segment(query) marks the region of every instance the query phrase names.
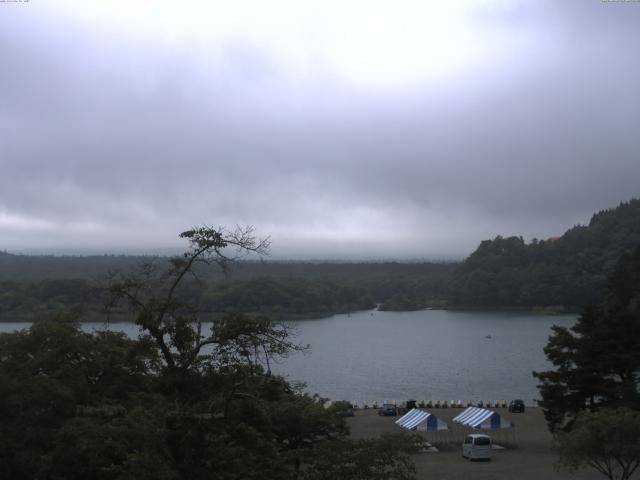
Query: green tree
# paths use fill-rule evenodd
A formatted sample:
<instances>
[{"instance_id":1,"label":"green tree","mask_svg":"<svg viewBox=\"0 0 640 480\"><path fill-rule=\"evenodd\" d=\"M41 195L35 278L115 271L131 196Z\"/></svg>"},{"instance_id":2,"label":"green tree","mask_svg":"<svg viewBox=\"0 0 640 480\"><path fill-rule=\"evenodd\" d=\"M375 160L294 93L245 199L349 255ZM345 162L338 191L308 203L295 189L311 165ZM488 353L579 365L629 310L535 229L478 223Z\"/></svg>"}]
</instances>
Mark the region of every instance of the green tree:
<instances>
[{"instance_id":1,"label":"green tree","mask_svg":"<svg viewBox=\"0 0 640 480\"><path fill-rule=\"evenodd\" d=\"M167 369L171 370L186 371L201 359L200 352L206 346L216 342L212 335L203 335L198 308L190 300L182 288L187 278L192 277L197 278L195 268L198 264L217 265L224 273L238 257L253 253L260 255L268 254L269 239L258 239L254 236L252 227L243 228L238 227L233 232L204 226L181 232L180 237L189 240L189 249L181 256L172 257L166 269L156 261L145 262L134 274L113 278L110 286L111 296L110 307L115 307L120 301L126 301L135 321L148 336L157 344Z\"/></svg>"},{"instance_id":2,"label":"green tree","mask_svg":"<svg viewBox=\"0 0 640 480\"><path fill-rule=\"evenodd\" d=\"M49 454L50 462L49 468L53 478L63 480L81 480L89 478L97 480L178 480L180 476L170 461L170 456L165 441L166 430L161 413L147 405L148 408L136 407L127 412L125 408L99 408L85 409L67 423L57 432L53 443L54 447Z\"/></svg>"},{"instance_id":3,"label":"green tree","mask_svg":"<svg viewBox=\"0 0 640 480\"><path fill-rule=\"evenodd\" d=\"M606 295L607 277L611 275L620 257L640 243L640 231L638 227L640 215L640 199L634 199L613 209L596 213L587 226L576 226L568 230L560 237L525 244L521 237L498 238L482 241L476 250L455 269L451 284L451 302L458 306L514 306L525 307L548 306L562 306L571 310L603 301Z\"/></svg>"},{"instance_id":4,"label":"green tree","mask_svg":"<svg viewBox=\"0 0 640 480\"><path fill-rule=\"evenodd\" d=\"M540 380L539 388L542 399L539 403L543 408L550 430L570 429L575 416L585 410L594 411L606 406L624 406L640 409L640 394L638 388L640 382L640 314L640 247L633 252L623 256L610 279L610 290L607 302L601 305L586 307L573 327L569 328L555 326L544 352L556 369L533 374Z\"/></svg>"},{"instance_id":5,"label":"green tree","mask_svg":"<svg viewBox=\"0 0 640 480\"><path fill-rule=\"evenodd\" d=\"M0 449L0 477L19 480L37 478L51 471L49 456L57 444L58 433L82 411L102 409L123 413L136 395L146 396L151 391L157 363L157 353L154 347L143 341L132 341L120 333L106 332L91 334L82 332L76 322L58 317L34 322L30 329L10 334L0 334Z\"/></svg>"},{"instance_id":6,"label":"green tree","mask_svg":"<svg viewBox=\"0 0 640 480\"><path fill-rule=\"evenodd\" d=\"M418 453L422 440L419 435L400 434L386 434L379 438L354 441L339 440L331 442L325 442L309 453L307 463L301 476L301 480L411 480L415 478L415 467L409 455Z\"/></svg>"},{"instance_id":7,"label":"green tree","mask_svg":"<svg viewBox=\"0 0 640 480\"><path fill-rule=\"evenodd\" d=\"M640 412L624 408L609 409L604 408L596 412L584 412L578 415L570 432L558 433L555 437L555 445L560 457L559 465L572 471L588 466L594 468L611 480L628 480L640 464Z\"/></svg>"},{"instance_id":8,"label":"green tree","mask_svg":"<svg viewBox=\"0 0 640 480\"><path fill-rule=\"evenodd\" d=\"M84 333L77 323L60 318L33 324L30 329L0 336L0 478L23 479L79 479L120 480L158 478L163 480L220 478L225 480L318 478L316 470L330 464L335 478L412 478L411 444L385 441L349 442L345 421L331 409L326 410L270 371L270 360L301 348L293 343L286 325L274 325L268 318L236 313L214 320L212 330L204 333L196 297L183 284L196 273L195 264L205 262L226 269L233 259L224 249L234 247L237 253L264 253L268 243L254 239L249 228L228 235L203 227L182 233L190 241L191 249L168 264L149 262L133 274L112 279L110 290L115 301L125 300L142 332L136 340L111 332Z\"/></svg>"}]
</instances>

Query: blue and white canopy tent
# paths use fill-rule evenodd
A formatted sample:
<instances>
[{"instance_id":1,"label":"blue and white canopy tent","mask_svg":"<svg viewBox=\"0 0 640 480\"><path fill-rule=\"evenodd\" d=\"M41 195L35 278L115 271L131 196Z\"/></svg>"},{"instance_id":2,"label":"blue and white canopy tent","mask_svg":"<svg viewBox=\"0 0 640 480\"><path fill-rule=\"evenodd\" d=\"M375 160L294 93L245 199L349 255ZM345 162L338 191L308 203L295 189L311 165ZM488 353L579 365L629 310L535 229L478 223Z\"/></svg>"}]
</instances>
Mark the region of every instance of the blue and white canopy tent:
<instances>
[{"instance_id":1,"label":"blue and white canopy tent","mask_svg":"<svg viewBox=\"0 0 640 480\"><path fill-rule=\"evenodd\" d=\"M479 429L500 429L513 427L512 423L502 417L497 413L491 410L477 407L469 407L452 419L453 421L472 428Z\"/></svg>"},{"instance_id":2,"label":"blue and white canopy tent","mask_svg":"<svg viewBox=\"0 0 640 480\"><path fill-rule=\"evenodd\" d=\"M419 409L413 409L394 422L399 426L408 430L421 432L426 434L427 438L431 441L436 443L445 442L450 442L451 430L447 423L441 420L436 416L427 411ZM433 449L432 445L428 443L426 445ZM444 438L440 435L443 434Z\"/></svg>"},{"instance_id":3,"label":"blue and white canopy tent","mask_svg":"<svg viewBox=\"0 0 640 480\"><path fill-rule=\"evenodd\" d=\"M395 422L398 425L408 430L414 430L430 432L436 432L444 430L449 430L449 426L437 417L429 412L419 409L413 409L407 413Z\"/></svg>"},{"instance_id":4,"label":"blue and white canopy tent","mask_svg":"<svg viewBox=\"0 0 640 480\"><path fill-rule=\"evenodd\" d=\"M497 430L496 434L504 429L512 429L514 444L515 442L515 425L494 411L478 407L469 407L455 417L454 417L452 421L470 429ZM509 440L505 438L504 440Z\"/></svg>"}]
</instances>

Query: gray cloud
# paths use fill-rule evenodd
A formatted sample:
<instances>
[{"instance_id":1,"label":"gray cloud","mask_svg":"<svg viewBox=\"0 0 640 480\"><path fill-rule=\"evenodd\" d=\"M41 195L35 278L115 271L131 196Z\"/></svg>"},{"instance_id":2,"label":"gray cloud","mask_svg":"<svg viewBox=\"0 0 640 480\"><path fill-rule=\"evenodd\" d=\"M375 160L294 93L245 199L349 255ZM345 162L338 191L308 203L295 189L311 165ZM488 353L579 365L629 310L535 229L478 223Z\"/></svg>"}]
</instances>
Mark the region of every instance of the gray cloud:
<instances>
[{"instance_id":1,"label":"gray cloud","mask_svg":"<svg viewBox=\"0 0 640 480\"><path fill-rule=\"evenodd\" d=\"M174 244L178 232L189 225L250 223L274 237L274 253L280 256L460 257L470 252L481 239L498 235L555 236L574 224L587 222L591 213L638 195L640 102L639 4L583 2L503 2L473 13L474 25L502 47L490 47L489 56L440 79L385 85L361 85L341 76L322 59L295 68L278 58L278 52L243 35L175 41L122 31L106 23L98 29L77 19L54 15L34 3L19 11L2 5L0 26L0 248L165 246Z\"/></svg>"}]
</instances>

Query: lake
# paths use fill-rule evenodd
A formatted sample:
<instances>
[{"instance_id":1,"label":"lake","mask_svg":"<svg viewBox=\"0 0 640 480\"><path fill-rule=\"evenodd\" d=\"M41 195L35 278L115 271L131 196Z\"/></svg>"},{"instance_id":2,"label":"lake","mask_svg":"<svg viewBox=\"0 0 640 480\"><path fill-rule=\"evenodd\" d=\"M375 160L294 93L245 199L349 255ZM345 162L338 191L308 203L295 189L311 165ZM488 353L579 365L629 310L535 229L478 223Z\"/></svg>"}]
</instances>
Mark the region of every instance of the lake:
<instances>
[{"instance_id":1,"label":"lake","mask_svg":"<svg viewBox=\"0 0 640 480\"><path fill-rule=\"evenodd\" d=\"M543 352L553 324L568 326L575 324L576 315L552 316L519 312L471 312L432 310L413 312L382 312L364 311L318 319L291 322L297 333L296 342L311 345L310 352L295 354L279 362L272 368L292 381L305 381L309 394L317 393L324 397L362 401L405 400L409 398L441 400L488 400L522 398L529 404L539 397L531 371L548 369L549 365ZM138 327L125 323L110 324L110 328L135 335ZM0 332L28 327L29 323L0 323ZM88 331L106 328L103 323L84 323L83 328Z\"/></svg>"}]
</instances>

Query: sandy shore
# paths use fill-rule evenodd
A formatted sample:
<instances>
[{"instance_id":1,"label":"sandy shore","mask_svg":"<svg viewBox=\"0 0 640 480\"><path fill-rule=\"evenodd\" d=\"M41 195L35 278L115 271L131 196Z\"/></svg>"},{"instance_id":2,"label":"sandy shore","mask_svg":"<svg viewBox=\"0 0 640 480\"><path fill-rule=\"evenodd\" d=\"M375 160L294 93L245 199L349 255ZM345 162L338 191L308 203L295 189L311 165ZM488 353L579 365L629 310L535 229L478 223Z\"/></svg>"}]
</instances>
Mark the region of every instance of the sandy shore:
<instances>
[{"instance_id":1,"label":"sandy shore","mask_svg":"<svg viewBox=\"0 0 640 480\"><path fill-rule=\"evenodd\" d=\"M547 430L543 415L539 408L528 408L524 414L513 414L504 409L499 408L494 410L515 424L515 445L512 434L490 434L496 443L505 445L505 450L495 450L491 462L471 462L461 457L461 448L459 438L463 438L464 430L458 427L454 431L455 441L448 445L439 443L440 452L424 453L414 456L418 479L442 480L467 479L489 480L498 479L538 480L553 479L593 480L606 478L594 470L585 470L572 474L565 471L556 471L554 467L557 459L551 448L551 436ZM379 417L376 410L358 410L353 418L348 418L352 439L376 437L385 432L398 432L402 430L393 423L398 417ZM451 419L462 411L459 409L430 409L432 413L452 425ZM431 434L427 434L425 438L435 444L437 439ZM441 442L448 437L440 434L439 438ZM633 478L640 478L637 474Z\"/></svg>"}]
</instances>

